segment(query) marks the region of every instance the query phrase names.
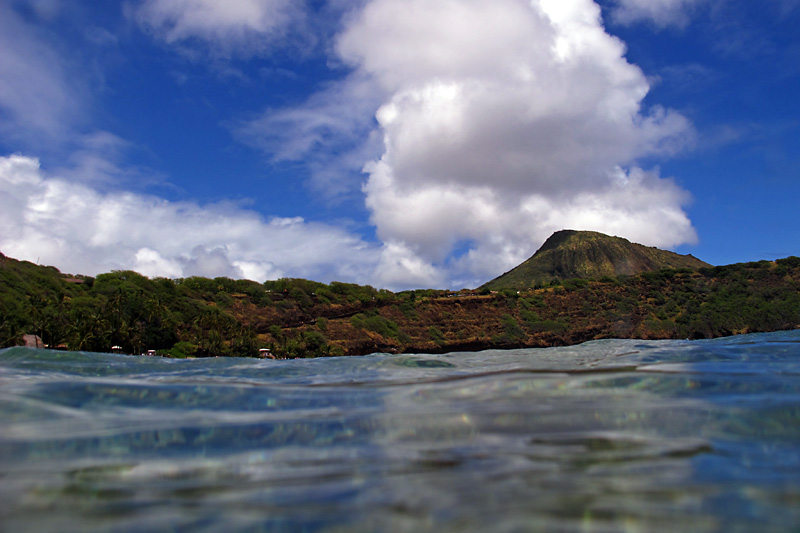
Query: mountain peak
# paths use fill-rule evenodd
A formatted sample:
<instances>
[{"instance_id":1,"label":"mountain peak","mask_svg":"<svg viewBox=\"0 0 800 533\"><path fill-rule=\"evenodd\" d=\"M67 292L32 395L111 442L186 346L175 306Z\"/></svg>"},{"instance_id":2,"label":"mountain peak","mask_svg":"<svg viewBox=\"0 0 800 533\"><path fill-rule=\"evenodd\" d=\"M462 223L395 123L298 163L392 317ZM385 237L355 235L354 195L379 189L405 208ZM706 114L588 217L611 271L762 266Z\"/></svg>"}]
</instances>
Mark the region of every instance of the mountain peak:
<instances>
[{"instance_id":1,"label":"mountain peak","mask_svg":"<svg viewBox=\"0 0 800 533\"><path fill-rule=\"evenodd\" d=\"M659 270L663 268L687 268L695 270L710 265L690 255L683 255L631 242L623 238L592 231L560 230L550 236L533 256L515 268L482 286L490 289L513 288L520 289L571 278L596 279L606 276L633 275L643 272Z\"/></svg>"}]
</instances>

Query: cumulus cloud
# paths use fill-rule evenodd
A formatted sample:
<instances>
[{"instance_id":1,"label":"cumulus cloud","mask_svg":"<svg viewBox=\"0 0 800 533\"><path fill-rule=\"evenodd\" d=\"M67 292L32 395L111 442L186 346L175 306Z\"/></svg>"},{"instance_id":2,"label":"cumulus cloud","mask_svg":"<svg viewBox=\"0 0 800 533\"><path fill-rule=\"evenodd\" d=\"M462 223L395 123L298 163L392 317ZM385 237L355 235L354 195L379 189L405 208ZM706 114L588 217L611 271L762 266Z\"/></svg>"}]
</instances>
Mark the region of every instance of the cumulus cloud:
<instances>
[{"instance_id":1,"label":"cumulus cloud","mask_svg":"<svg viewBox=\"0 0 800 533\"><path fill-rule=\"evenodd\" d=\"M308 222L300 218L276 218L265 220L255 213L224 203L202 206L186 202L178 203L128 192L102 193L88 186L50 176L40 169L38 160L20 155L0 157L0 251L12 257L56 265L67 272L93 274L118 269L133 269L149 276L183 277L193 275L247 278L259 281L285 276L358 282L369 279L377 261L375 249L343 229L324 224Z\"/></svg>"},{"instance_id":2,"label":"cumulus cloud","mask_svg":"<svg viewBox=\"0 0 800 533\"><path fill-rule=\"evenodd\" d=\"M126 143L110 133L84 134L69 163L44 173L35 159L19 156L0 158L0 249L8 255L53 264L70 271L88 274L129 267L151 276L224 275L261 280L285 275L370 283L389 288L429 286L473 287L523 261L554 231L565 228L598 230L663 248L697 240L684 208L691 198L678 184L641 163L677 153L692 143L693 128L683 116L669 108L642 106L650 87L644 73L625 59L625 43L605 32L598 4L590 0L366 0L351 3L335 1L330 9L344 15L330 58L352 71L295 107L268 109L250 121L233 126L240 140L268 152L274 162L302 161L311 172L313 186L331 196L361 193L382 246L379 250L344 229L297 218L266 219L237 205L179 203L127 192L107 191L131 170L115 164ZM165 42L196 49L199 42L217 56L259 54L285 42L308 20L307 3L288 0L142 0L128 3L127 14ZM52 132L70 122L76 91L47 40L18 28L13 10L0 4L0 134L12 135L20 123L32 133ZM680 23L685 13L703 0L617 0L613 16L624 23L646 19L660 25Z\"/></svg>"},{"instance_id":3,"label":"cumulus cloud","mask_svg":"<svg viewBox=\"0 0 800 533\"><path fill-rule=\"evenodd\" d=\"M674 182L637 166L641 158L674 154L692 141L692 127L680 113L659 107L644 109L641 104L650 87L642 70L626 61L624 44L603 30L600 8L591 0L373 0L351 21L337 42L338 55L388 95L375 114L384 140L384 155L364 168L369 176L363 190L379 237L386 245L378 272L389 285L423 279L448 280L451 285L479 283L526 259L551 232L563 228L603 230L648 244L669 247L697 239L683 207L690 198Z\"/></svg>"},{"instance_id":4,"label":"cumulus cloud","mask_svg":"<svg viewBox=\"0 0 800 533\"><path fill-rule=\"evenodd\" d=\"M642 21L649 21L659 27L664 27L672 25L685 26L689 21L689 15L693 9L707 0L616 0L613 15L615 21L626 24Z\"/></svg>"},{"instance_id":5,"label":"cumulus cloud","mask_svg":"<svg viewBox=\"0 0 800 533\"><path fill-rule=\"evenodd\" d=\"M303 19L305 2L294 0L145 0L129 8L129 13L143 26L150 29L160 38L170 44L192 39L199 39L208 43L218 52L260 53L276 42L276 38L285 36L290 26Z\"/></svg>"}]
</instances>

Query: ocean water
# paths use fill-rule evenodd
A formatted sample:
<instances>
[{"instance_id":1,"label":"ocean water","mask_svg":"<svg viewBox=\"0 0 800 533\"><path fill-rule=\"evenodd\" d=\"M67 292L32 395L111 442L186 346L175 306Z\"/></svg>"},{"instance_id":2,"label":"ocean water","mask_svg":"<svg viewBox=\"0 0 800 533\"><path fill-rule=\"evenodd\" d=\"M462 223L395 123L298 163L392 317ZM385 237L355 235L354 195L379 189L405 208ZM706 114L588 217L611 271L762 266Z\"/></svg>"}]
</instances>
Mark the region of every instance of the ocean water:
<instances>
[{"instance_id":1,"label":"ocean water","mask_svg":"<svg viewBox=\"0 0 800 533\"><path fill-rule=\"evenodd\" d=\"M235 359L178 360L15 348L0 351L0 531L481 531L504 532L529 531L800 531L800 330L703 341L602 340L572 347L432 355L390 355L286 361Z\"/></svg>"}]
</instances>

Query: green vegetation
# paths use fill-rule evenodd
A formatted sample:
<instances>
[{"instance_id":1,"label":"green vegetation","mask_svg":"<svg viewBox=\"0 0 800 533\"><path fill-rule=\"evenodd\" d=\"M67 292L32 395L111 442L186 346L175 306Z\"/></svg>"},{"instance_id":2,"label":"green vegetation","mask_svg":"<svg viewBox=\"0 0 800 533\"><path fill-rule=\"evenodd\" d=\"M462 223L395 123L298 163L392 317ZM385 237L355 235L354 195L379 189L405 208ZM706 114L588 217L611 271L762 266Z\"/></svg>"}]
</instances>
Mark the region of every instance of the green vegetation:
<instances>
[{"instance_id":1,"label":"green vegetation","mask_svg":"<svg viewBox=\"0 0 800 533\"><path fill-rule=\"evenodd\" d=\"M351 323L357 328L372 331L386 338L397 338L400 333L398 325L392 320L382 316L373 311L366 314L358 314L351 318Z\"/></svg>"},{"instance_id":2,"label":"green vegetation","mask_svg":"<svg viewBox=\"0 0 800 533\"><path fill-rule=\"evenodd\" d=\"M444 346L446 342L444 337L444 333L436 326L430 326L428 329L428 334L433 341L439 346Z\"/></svg>"},{"instance_id":3,"label":"green vegetation","mask_svg":"<svg viewBox=\"0 0 800 533\"><path fill-rule=\"evenodd\" d=\"M257 357L261 348L268 348L276 357L314 357L382 352L437 352L507 347L567 345L601 338L703 338L800 327L800 257L698 269L673 267L631 275L556 280L539 288L463 291L420 290L394 293L365 286L335 282L328 284L299 279L283 279L262 283L224 278L149 279L132 271L117 271L93 277L64 275L55 269L0 256L0 347L17 345L25 334L36 334L51 348L108 352L116 345L126 354L156 350L158 354L173 357L240 356Z\"/></svg>"},{"instance_id":4,"label":"green vegetation","mask_svg":"<svg viewBox=\"0 0 800 533\"><path fill-rule=\"evenodd\" d=\"M514 345L523 341L527 336L524 330L520 326L515 317L509 314L503 314L500 319L502 326L502 334L494 338L494 341L501 345Z\"/></svg>"},{"instance_id":5,"label":"green vegetation","mask_svg":"<svg viewBox=\"0 0 800 533\"><path fill-rule=\"evenodd\" d=\"M533 256L512 270L485 284L482 288L491 290L539 288L557 283L563 284L565 288L572 289L583 287L591 279L613 279L623 275L633 275L665 268L694 270L711 266L689 255L685 256L631 242L625 239L588 231L563 230L552 235Z\"/></svg>"}]
</instances>

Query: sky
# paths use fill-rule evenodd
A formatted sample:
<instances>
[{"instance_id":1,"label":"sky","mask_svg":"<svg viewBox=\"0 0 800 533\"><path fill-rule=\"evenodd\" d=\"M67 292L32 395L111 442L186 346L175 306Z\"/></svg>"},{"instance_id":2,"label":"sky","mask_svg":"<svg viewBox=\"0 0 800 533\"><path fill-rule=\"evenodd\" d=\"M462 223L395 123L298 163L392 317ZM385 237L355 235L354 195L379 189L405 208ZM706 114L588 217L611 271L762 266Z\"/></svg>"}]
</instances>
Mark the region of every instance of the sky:
<instances>
[{"instance_id":1,"label":"sky","mask_svg":"<svg viewBox=\"0 0 800 533\"><path fill-rule=\"evenodd\" d=\"M86 276L127 268L151 277L222 276L260 281L288 277L367 284L388 289L477 287L525 261L555 230L594 230L695 257L716 265L800 255L800 33L800 0L265 0L0 0L0 253Z\"/></svg>"}]
</instances>

